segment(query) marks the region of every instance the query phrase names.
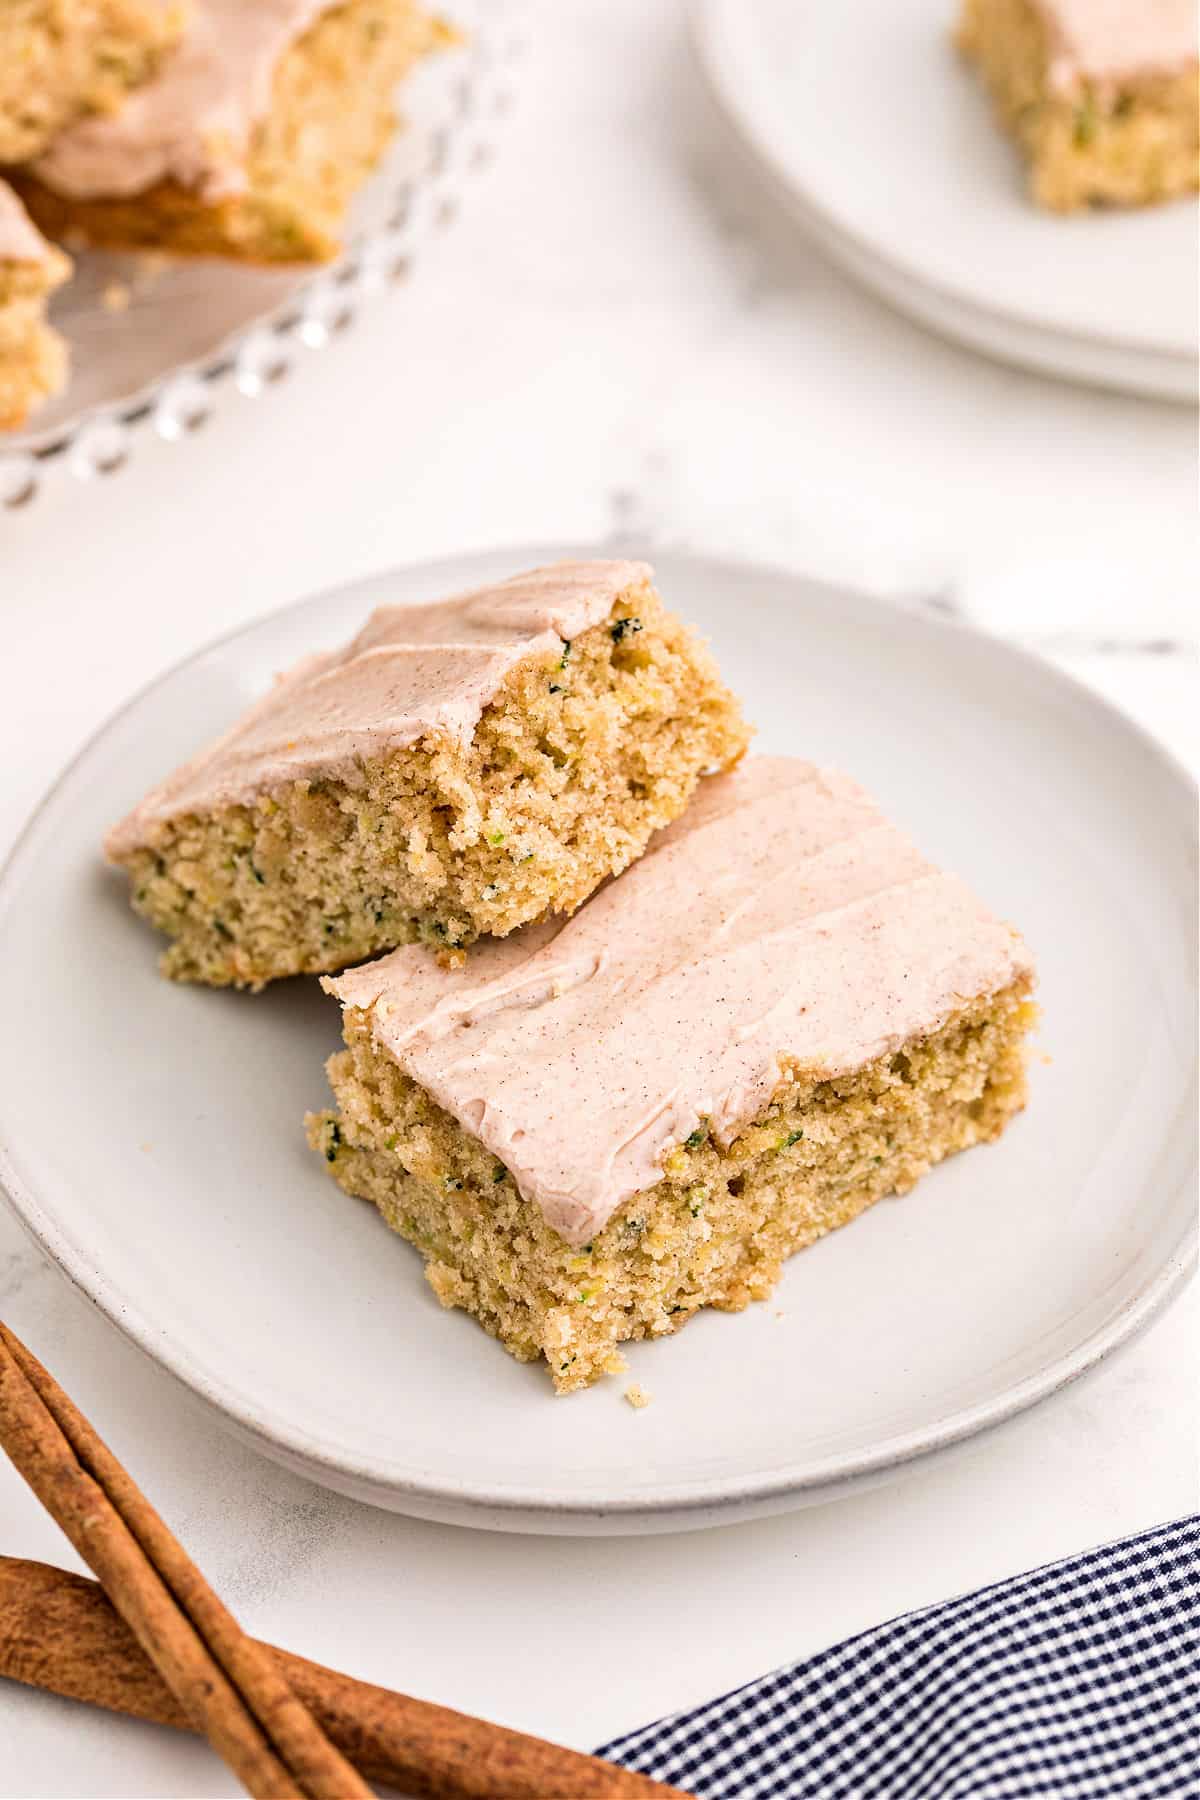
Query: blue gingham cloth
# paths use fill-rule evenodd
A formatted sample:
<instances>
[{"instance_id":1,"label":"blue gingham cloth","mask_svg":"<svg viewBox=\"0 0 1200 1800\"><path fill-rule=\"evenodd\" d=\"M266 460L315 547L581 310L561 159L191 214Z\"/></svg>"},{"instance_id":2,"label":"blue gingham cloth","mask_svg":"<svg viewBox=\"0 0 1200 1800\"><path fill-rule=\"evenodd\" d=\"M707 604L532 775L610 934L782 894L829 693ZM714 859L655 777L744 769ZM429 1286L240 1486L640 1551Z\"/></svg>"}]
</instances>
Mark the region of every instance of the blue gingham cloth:
<instances>
[{"instance_id":1,"label":"blue gingham cloth","mask_svg":"<svg viewBox=\"0 0 1200 1800\"><path fill-rule=\"evenodd\" d=\"M606 1744L597 1754L709 1800L1018 1800L1042 1795L1072 1800L1143 1800L1200 1795L1200 1519L1192 1516L886 1624L688 1712L672 1716Z\"/></svg>"}]
</instances>

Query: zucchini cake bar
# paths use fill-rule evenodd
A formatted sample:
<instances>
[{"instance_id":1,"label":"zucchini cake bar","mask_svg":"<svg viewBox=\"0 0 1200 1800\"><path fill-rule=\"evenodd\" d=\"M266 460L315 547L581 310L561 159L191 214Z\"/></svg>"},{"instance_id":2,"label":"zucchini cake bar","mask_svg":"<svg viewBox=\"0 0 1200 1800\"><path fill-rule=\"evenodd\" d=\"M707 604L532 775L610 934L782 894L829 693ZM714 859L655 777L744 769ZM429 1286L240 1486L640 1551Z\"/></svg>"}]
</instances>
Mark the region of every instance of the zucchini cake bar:
<instances>
[{"instance_id":1,"label":"zucchini cake bar","mask_svg":"<svg viewBox=\"0 0 1200 1800\"><path fill-rule=\"evenodd\" d=\"M147 79L181 31L185 7L177 0L0 0L0 163L21 163L41 153L57 133L83 116L115 112L130 89Z\"/></svg>"},{"instance_id":2,"label":"zucchini cake bar","mask_svg":"<svg viewBox=\"0 0 1200 1800\"><path fill-rule=\"evenodd\" d=\"M44 320L48 296L70 275L70 260L40 236L11 190L0 181L0 430L19 429L35 406L62 386L66 373L66 349L62 339Z\"/></svg>"},{"instance_id":3,"label":"zucchini cake bar","mask_svg":"<svg viewBox=\"0 0 1200 1800\"><path fill-rule=\"evenodd\" d=\"M1200 183L1200 91L1196 0L965 0L957 36L961 47L978 65L1003 121L1027 154L1033 198L1048 209L1067 212L1092 204L1143 205L1193 192Z\"/></svg>"},{"instance_id":4,"label":"zucchini cake bar","mask_svg":"<svg viewBox=\"0 0 1200 1800\"><path fill-rule=\"evenodd\" d=\"M243 0L193 0L185 36L156 77L137 90L114 116L84 119L59 135L30 168L14 177L36 221L53 237L73 232L95 245L229 256L259 262L326 260L337 253L343 216L350 199L380 157L397 123L392 101L398 81L420 57L453 35L409 0L274 0L268 5Z\"/></svg>"},{"instance_id":5,"label":"zucchini cake bar","mask_svg":"<svg viewBox=\"0 0 1200 1800\"><path fill-rule=\"evenodd\" d=\"M704 772L736 761L749 732L707 649L660 601L645 563L614 561L557 564L437 604L381 607L349 646L303 660L220 739L150 793L108 839L105 849L131 876L134 907L174 940L162 966L172 978L257 988L275 977L340 968L418 938L453 956L482 933L504 934L546 914L568 912L641 853L654 831L679 816Z\"/></svg>"},{"instance_id":6,"label":"zucchini cake bar","mask_svg":"<svg viewBox=\"0 0 1200 1800\"><path fill-rule=\"evenodd\" d=\"M1017 932L990 915L959 878L935 870L850 779L792 759L754 758L706 784L686 812L622 878L601 890L568 922L552 921L478 948L462 968L445 968L407 948L323 984L343 1002L346 1046L327 1066L339 1109L308 1117L309 1140L347 1193L365 1198L427 1258L426 1274L443 1305L466 1308L521 1361L544 1356L560 1393L621 1367L621 1341L673 1332L705 1304L733 1311L769 1294L787 1257L890 1193L902 1193L947 1154L996 1137L1025 1099L1023 1038L1033 1019L1031 961Z\"/></svg>"}]
</instances>

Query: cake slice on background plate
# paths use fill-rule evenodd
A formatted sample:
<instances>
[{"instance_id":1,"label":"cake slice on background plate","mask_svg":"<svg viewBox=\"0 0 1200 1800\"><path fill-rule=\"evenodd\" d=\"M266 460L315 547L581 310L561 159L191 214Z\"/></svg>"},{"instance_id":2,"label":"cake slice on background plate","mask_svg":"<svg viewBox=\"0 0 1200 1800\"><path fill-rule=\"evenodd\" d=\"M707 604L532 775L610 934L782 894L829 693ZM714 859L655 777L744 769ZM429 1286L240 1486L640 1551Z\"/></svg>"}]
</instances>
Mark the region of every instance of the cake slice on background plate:
<instances>
[{"instance_id":1,"label":"cake slice on background plate","mask_svg":"<svg viewBox=\"0 0 1200 1800\"><path fill-rule=\"evenodd\" d=\"M41 401L63 387L67 369L66 347L60 336L46 323L45 312L49 296L71 273L70 259L40 236L12 191L0 181L0 430L18 430Z\"/></svg>"},{"instance_id":2,"label":"cake slice on background plate","mask_svg":"<svg viewBox=\"0 0 1200 1800\"><path fill-rule=\"evenodd\" d=\"M36 221L54 238L71 232L94 245L216 255L267 263L326 260L337 254L345 209L379 159L397 126L393 91L420 57L453 39L453 32L408 0L277 0L268 6L241 0L192 0L184 36L154 79L142 85L113 116L85 119L60 134L31 165L12 176Z\"/></svg>"},{"instance_id":3,"label":"cake slice on background plate","mask_svg":"<svg viewBox=\"0 0 1200 1800\"><path fill-rule=\"evenodd\" d=\"M501 935L548 914L568 912L641 853L655 831L680 815L705 771L737 761L750 734L702 641L664 607L642 562L560 563L438 603L380 608L350 645L305 659L212 745L150 793L106 841L107 854L128 871L135 908L173 939L162 967L173 978L256 988L278 976L337 969L414 939L456 956L482 933Z\"/></svg>"},{"instance_id":4,"label":"cake slice on background plate","mask_svg":"<svg viewBox=\"0 0 1200 1800\"><path fill-rule=\"evenodd\" d=\"M115 112L129 92L156 71L164 55L179 38L185 16L185 0L0 0L0 164L21 163L41 153L58 133L85 116Z\"/></svg>"},{"instance_id":5,"label":"cake slice on background plate","mask_svg":"<svg viewBox=\"0 0 1200 1800\"><path fill-rule=\"evenodd\" d=\"M705 1305L736 1311L771 1292L786 1258L890 1193L902 1193L947 1154L996 1138L1025 1100L1024 1038L1034 1019L1032 962L1017 932L993 917L957 877L937 871L849 778L786 758L749 758L733 773L705 782L685 814L630 869L573 915L476 948L462 968L445 968L409 947L324 984L343 1003L346 1046L328 1065L338 1109L308 1117L309 1141L347 1193L372 1201L390 1226L420 1249L439 1299L469 1312L522 1361L544 1357L560 1393L620 1368L622 1341L672 1333Z\"/></svg>"},{"instance_id":6,"label":"cake slice on background plate","mask_svg":"<svg viewBox=\"0 0 1200 1800\"><path fill-rule=\"evenodd\" d=\"M1042 207L1065 212L1093 205L1142 206L1194 192L1200 184L1200 64L1195 0L964 0L958 31L958 44L980 69L1001 118L1027 155L1031 195Z\"/></svg>"}]
</instances>

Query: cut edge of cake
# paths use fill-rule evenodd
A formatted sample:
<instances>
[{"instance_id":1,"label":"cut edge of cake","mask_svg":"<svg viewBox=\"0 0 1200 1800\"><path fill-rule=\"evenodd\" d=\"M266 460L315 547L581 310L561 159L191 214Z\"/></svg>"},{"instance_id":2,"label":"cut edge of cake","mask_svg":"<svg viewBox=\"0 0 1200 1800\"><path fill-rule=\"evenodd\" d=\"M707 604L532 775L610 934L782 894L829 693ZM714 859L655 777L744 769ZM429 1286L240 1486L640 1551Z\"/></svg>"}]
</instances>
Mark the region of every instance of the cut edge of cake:
<instances>
[{"instance_id":1,"label":"cut edge of cake","mask_svg":"<svg viewBox=\"0 0 1200 1800\"><path fill-rule=\"evenodd\" d=\"M521 1362L544 1358L557 1393L573 1392L623 1368L622 1344L674 1334L705 1306L733 1313L770 1296L790 1256L851 1221L885 1196L906 1194L925 1173L953 1153L997 1139L1026 1101L1025 1038L1036 1017L1031 976L963 1008L936 1033L916 1038L852 1075L824 1081L790 1066L768 1104L726 1148L715 1143L704 1126L666 1156L662 1181L625 1202L592 1240L570 1246L520 1194L506 1168L425 1093L375 1042L367 1014L351 1011L346 1018L347 1048L328 1064L337 1107L307 1116L307 1139L346 1194L373 1203L387 1225L421 1252L427 1280L443 1307L464 1309Z\"/></svg>"}]
</instances>

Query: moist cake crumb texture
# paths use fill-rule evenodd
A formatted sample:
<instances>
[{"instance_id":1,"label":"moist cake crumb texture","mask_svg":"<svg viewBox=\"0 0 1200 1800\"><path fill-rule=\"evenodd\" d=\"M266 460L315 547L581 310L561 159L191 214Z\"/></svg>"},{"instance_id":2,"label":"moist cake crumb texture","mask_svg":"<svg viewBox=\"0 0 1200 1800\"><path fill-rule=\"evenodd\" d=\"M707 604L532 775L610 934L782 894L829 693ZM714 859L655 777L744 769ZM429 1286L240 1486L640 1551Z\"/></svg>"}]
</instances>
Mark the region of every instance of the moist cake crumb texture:
<instances>
[{"instance_id":1,"label":"moist cake crumb texture","mask_svg":"<svg viewBox=\"0 0 1200 1800\"><path fill-rule=\"evenodd\" d=\"M735 762L747 744L747 729L705 646L663 606L644 563L561 564L431 606L381 608L349 646L298 664L221 739L156 788L108 838L107 853L129 873L134 906L174 941L163 966L173 978L254 987L279 976L341 968L402 942L421 941L454 956L483 933L501 935L548 914L570 912L599 884L638 856L654 832L680 815L705 771Z\"/></svg>"},{"instance_id":2,"label":"moist cake crumb texture","mask_svg":"<svg viewBox=\"0 0 1200 1800\"><path fill-rule=\"evenodd\" d=\"M347 1192L366 1198L425 1255L429 1282L444 1305L464 1307L523 1361L544 1356L559 1392L578 1388L615 1369L623 1340L672 1333L704 1304L734 1311L769 1294L787 1257L889 1193L903 1192L945 1155L997 1136L1025 1099L1024 1037L1032 1021L1032 965L1018 934L992 917L958 879L934 869L847 778L786 759L759 758L710 783L642 859L577 914L474 949L463 969L443 969L411 947L325 984L344 1003L346 1046L328 1065L338 1109L309 1117L309 1140Z\"/></svg>"},{"instance_id":3,"label":"moist cake crumb texture","mask_svg":"<svg viewBox=\"0 0 1200 1800\"><path fill-rule=\"evenodd\" d=\"M1067 212L1091 205L1144 205L1179 197L1200 187L1200 92L1197 15L1193 0L964 0L958 30L959 47L975 62L992 95L999 117L1027 155L1032 198L1048 209Z\"/></svg>"}]
</instances>

